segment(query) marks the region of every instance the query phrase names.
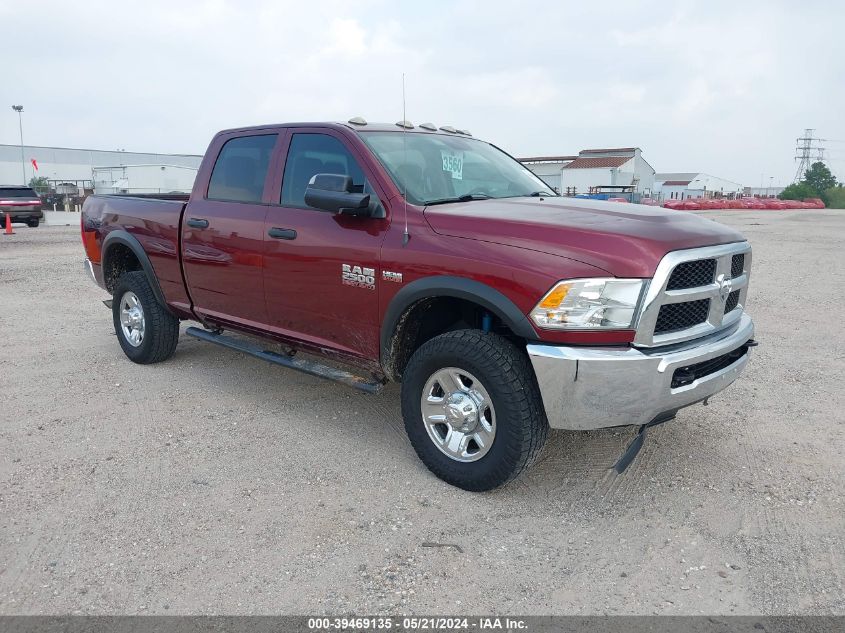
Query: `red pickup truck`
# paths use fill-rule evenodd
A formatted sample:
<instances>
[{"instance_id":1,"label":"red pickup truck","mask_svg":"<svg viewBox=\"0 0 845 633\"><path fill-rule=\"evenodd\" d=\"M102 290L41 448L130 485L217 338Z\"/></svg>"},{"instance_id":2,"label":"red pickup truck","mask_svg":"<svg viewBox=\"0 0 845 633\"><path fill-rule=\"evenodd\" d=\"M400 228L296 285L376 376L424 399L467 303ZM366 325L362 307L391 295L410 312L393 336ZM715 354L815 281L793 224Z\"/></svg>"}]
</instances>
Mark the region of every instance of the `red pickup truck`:
<instances>
[{"instance_id":1,"label":"red pickup truck","mask_svg":"<svg viewBox=\"0 0 845 633\"><path fill-rule=\"evenodd\" d=\"M357 118L345 123L286 124L228 130L215 135L204 158L190 197L90 196L84 204L81 223L87 271L111 295L114 326L124 354L137 363L159 363L175 353L181 319L200 322L185 333L246 352L269 361L373 392L388 380L400 381L403 418L410 441L427 468L446 481L468 490L488 490L512 480L536 458L551 428L586 429L639 424L639 444L647 427L672 418L678 409L707 399L733 382L746 365L754 327L745 310L752 249L737 231L692 214L658 208L560 197L516 160L495 146L450 127L372 124Z\"/></svg>"}]
</instances>

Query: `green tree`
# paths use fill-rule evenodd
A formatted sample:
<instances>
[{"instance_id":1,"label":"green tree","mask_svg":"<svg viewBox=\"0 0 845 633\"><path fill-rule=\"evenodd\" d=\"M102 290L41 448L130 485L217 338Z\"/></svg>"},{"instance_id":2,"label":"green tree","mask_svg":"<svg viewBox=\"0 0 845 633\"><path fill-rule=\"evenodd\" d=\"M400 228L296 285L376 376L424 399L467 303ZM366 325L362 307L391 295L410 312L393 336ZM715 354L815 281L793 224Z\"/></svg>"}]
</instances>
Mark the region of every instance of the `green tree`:
<instances>
[{"instance_id":1,"label":"green tree","mask_svg":"<svg viewBox=\"0 0 845 633\"><path fill-rule=\"evenodd\" d=\"M820 196L826 191L831 188L836 187L837 183L836 179L832 174L829 168L822 162L819 161L812 164L810 169L806 170L804 177L802 181L807 184Z\"/></svg>"},{"instance_id":2,"label":"green tree","mask_svg":"<svg viewBox=\"0 0 845 633\"><path fill-rule=\"evenodd\" d=\"M804 177L800 182L789 185L778 197L784 200L803 200L807 198L821 198L828 207L838 208L833 205L830 196L836 194L841 187L837 187L837 181L827 166L822 161L817 161L806 171Z\"/></svg>"},{"instance_id":3,"label":"green tree","mask_svg":"<svg viewBox=\"0 0 845 633\"><path fill-rule=\"evenodd\" d=\"M818 192L805 182L802 181L788 186L780 193L778 197L783 200L803 200L807 198L819 197Z\"/></svg>"},{"instance_id":4,"label":"green tree","mask_svg":"<svg viewBox=\"0 0 845 633\"><path fill-rule=\"evenodd\" d=\"M824 199L828 208L841 209L845 209L845 187L841 184L838 186L827 189L824 193Z\"/></svg>"},{"instance_id":5,"label":"green tree","mask_svg":"<svg viewBox=\"0 0 845 633\"><path fill-rule=\"evenodd\" d=\"M35 190L40 196L48 192L49 188L49 183L47 178L42 176L37 177L33 177L29 182L29 186Z\"/></svg>"}]
</instances>

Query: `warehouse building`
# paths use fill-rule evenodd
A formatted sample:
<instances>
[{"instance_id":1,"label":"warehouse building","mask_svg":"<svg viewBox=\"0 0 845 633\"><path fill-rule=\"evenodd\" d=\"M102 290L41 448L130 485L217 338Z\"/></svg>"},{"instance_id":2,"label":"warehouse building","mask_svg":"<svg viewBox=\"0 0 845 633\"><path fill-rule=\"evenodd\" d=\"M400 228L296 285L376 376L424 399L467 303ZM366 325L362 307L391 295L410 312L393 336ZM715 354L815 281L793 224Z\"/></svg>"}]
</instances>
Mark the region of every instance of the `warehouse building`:
<instances>
[{"instance_id":1,"label":"warehouse building","mask_svg":"<svg viewBox=\"0 0 845 633\"><path fill-rule=\"evenodd\" d=\"M776 198L783 192L786 187L784 186L775 186L773 185L768 187L744 187L743 191L743 195L748 197L767 198Z\"/></svg>"},{"instance_id":2,"label":"warehouse building","mask_svg":"<svg viewBox=\"0 0 845 633\"><path fill-rule=\"evenodd\" d=\"M563 195L596 195L619 196L634 199L651 195L654 185L655 171L642 156L642 149L634 147L624 148L592 149L583 150L576 156L527 157L519 160Z\"/></svg>"},{"instance_id":3,"label":"warehouse building","mask_svg":"<svg viewBox=\"0 0 845 633\"><path fill-rule=\"evenodd\" d=\"M559 193L561 184L563 167L575 160L578 156L539 156L535 157L528 157L517 159Z\"/></svg>"},{"instance_id":4,"label":"warehouse building","mask_svg":"<svg viewBox=\"0 0 845 633\"><path fill-rule=\"evenodd\" d=\"M43 177L50 181L54 190L62 183L68 183L82 190L93 190L94 169L100 167L147 166L154 168L147 170L158 178L153 180L145 177L143 181L147 192L166 192L176 189L170 185L175 181L169 168L191 168L194 174L200 163L202 157L198 155L145 153L52 147L23 146L23 164L20 146L0 144L0 184L21 184L24 179L26 184L34 177ZM186 179L179 177L178 184L184 185Z\"/></svg>"},{"instance_id":5,"label":"warehouse building","mask_svg":"<svg viewBox=\"0 0 845 633\"><path fill-rule=\"evenodd\" d=\"M197 168L178 165L150 164L152 165L126 165L99 167L93 167L93 186L95 194L154 193L190 193L197 173Z\"/></svg>"},{"instance_id":6,"label":"warehouse building","mask_svg":"<svg viewBox=\"0 0 845 633\"><path fill-rule=\"evenodd\" d=\"M672 173L659 173L655 175L655 191L658 198L664 200L695 198L726 198L730 199L742 197L743 191L743 185L729 180L698 172L694 173L686 172L676 172Z\"/></svg>"}]
</instances>

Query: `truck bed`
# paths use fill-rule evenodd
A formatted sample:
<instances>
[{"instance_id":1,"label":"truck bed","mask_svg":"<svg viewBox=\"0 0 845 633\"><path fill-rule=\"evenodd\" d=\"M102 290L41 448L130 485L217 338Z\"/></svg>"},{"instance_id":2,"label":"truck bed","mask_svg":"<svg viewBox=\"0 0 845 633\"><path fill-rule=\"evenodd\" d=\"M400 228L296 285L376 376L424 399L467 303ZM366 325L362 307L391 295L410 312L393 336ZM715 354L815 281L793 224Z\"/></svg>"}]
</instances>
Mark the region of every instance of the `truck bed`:
<instances>
[{"instance_id":1,"label":"truck bed","mask_svg":"<svg viewBox=\"0 0 845 633\"><path fill-rule=\"evenodd\" d=\"M185 310L189 309L190 303L182 277L179 256L180 221L188 200L188 194L109 194L88 196L83 207L81 221L84 235L90 232L100 248L111 232L127 233L137 242L148 257L167 303L176 305ZM106 289L110 287L112 279L104 279Z\"/></svg>"}]
</instances>

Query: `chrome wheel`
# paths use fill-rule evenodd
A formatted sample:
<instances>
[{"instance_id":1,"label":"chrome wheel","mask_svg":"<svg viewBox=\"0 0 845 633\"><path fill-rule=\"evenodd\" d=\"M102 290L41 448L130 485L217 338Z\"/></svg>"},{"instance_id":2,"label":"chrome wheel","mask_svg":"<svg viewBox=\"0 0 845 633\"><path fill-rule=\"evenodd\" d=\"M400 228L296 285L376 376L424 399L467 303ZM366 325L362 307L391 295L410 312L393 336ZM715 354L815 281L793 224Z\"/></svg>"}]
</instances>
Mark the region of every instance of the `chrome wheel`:
<instances>
[{"instance_id":1,"label":"chrome wheel","mask_svg":"<svg viewBox=\"0 0 845 633\"><path fill-rule=\"evenodd\" d=\"M450 367L439 370L431 375L425 384L421 399L422 418L429 437L441 452L458 462L471 462L482 458L490 449L494 441L496 429L495 414L491 398L481 382L471 374L459 368Z\"/></svg>"},{"instance_id":2,"label":"chrome wheel","mask_svg":"<svg viewBox=\"0 0 845 633\"><path fill-rule=\"evenodd\" d=\"M120 299L120 317L121 329L124 337L127 342L134 347L139 347L143 341L145 329L145 321L143 309L139 299L132 291L126 291Z\"/></svg>"}]
</instances>

